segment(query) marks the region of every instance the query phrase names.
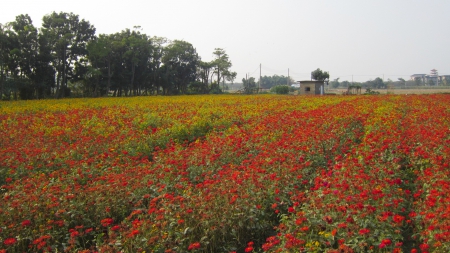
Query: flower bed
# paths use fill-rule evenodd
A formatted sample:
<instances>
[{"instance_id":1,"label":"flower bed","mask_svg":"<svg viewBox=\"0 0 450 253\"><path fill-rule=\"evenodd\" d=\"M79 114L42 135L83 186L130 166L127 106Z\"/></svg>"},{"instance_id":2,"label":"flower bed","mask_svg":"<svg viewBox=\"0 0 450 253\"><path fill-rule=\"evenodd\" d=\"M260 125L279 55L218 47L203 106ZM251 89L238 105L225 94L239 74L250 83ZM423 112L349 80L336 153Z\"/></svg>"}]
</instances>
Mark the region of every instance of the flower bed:
<instances>
[{"instance_id":1,"label":"flower bed","mask_svg":"<svg viewBox=\"0 0 450 253\"><path fill-rule=\"evenodd\" d=\"M449 197L450 95L398 96L309 97L269 96L224 96L152 97L106 99L82 99L1 103L0 168L0 252L96 252L287 252L444 252L450 248Z\"/></svg>"}]
</instances>

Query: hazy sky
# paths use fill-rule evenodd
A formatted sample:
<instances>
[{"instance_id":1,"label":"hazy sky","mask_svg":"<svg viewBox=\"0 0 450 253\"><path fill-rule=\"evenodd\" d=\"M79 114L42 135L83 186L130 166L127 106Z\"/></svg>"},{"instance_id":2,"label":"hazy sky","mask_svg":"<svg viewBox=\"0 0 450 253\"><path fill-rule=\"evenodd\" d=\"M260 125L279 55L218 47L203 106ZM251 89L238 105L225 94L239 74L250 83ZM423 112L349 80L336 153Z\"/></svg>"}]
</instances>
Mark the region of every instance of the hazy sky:
<instances>
[{"instance_id":1,"label":"hazy sky","mask_svg":"<svg viewBox=\"0 0 450 253\"><path fill-rule=\"evenodd\" d=\"M204 61L212 60L214 48L224 48L229 56L233 65L231 70L238 72L237 83L247 74L259 79L259 65L262 64L262 75L288 75L288 68L291 77L295 80L309 79L311 71L317 68L330 72L330 79L350 80L364 81L380 77L395 80L400 77L407 79L412 74L428 74L433 67L441 74L450 74L450 0L444 0L254 0L156 0L139 1L133 0L117 1L79 0L75 1L57 0L40 1L36 0L23 0L19 1L2 1L0 12L0 23L12 22L18 14L29 14L35 26L40 28L42 17L54 11L72 12L95 26L98 34L102 33L111 34L139 24L147 35L187 41L193 45Z\"/></svg>"}]
</instances>

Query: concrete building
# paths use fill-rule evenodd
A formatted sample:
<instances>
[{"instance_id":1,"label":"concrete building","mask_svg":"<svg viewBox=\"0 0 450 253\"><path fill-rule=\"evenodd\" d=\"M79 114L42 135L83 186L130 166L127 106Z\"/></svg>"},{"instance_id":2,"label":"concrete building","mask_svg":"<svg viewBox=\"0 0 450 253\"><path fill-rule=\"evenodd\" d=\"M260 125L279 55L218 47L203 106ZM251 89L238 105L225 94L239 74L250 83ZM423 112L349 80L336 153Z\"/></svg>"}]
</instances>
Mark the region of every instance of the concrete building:
<instances>
[{"instance_id":1,"label":"concrete building","mask_svg":"<svg viewBox=\"0 0 450 253\"><path fill-rule=\"evenodd\" d=\"M306 80L304 81L298 81L300 84L299 94L302 95L319 95L324 94L324 81L314 81Z\"/></svg>"}]
</instances>

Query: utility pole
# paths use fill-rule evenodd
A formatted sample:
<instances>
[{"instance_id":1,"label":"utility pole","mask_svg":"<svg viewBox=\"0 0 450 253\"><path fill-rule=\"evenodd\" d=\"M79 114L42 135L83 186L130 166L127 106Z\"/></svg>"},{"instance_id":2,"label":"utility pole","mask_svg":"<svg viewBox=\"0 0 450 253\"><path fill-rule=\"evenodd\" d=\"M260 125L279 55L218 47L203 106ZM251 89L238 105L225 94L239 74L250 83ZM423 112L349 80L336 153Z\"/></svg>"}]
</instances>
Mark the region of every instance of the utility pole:
<instances>
[{"instance_id":1,"label":"utility pole","mask_svg":"<svg viewBox=\"0 0 450 253\"><path fill-rule=\"evenodd\" d=\"M289 82L290 77L289 72L289 67L288 70L288 75L287 82L287 86L289 86L289 84L290 80Z\"/></svg>"},{"instance_id":2,"label":"utility pole","mask_svg":"<svg viewBox=\"0 0 450 253\"><path fill-rule=\"evenodd\" d=\"M258 94L260 92L261 86L261 62L260 65L260 74L259 83Z\"/></svg>"}]
</instances>

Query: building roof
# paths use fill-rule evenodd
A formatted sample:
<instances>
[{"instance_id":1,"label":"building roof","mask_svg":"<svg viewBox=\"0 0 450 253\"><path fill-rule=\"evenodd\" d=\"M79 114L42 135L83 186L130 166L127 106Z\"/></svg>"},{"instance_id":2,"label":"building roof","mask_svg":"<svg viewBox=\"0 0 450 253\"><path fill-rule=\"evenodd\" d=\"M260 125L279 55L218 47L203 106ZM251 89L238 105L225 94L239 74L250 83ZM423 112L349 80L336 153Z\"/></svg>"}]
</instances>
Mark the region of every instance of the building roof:
<instances>
[{"instance_id":1,"label":"building roof","mask_svg":"<svg viewBox=\"0 0 450 253\"><path fill-rule=\"evenodd\" d=\"M298 81L296 82L303 83L314 83L321 82L322 83L326 81L321 80L323 81L315 80L304 80L302 81Z\"/></svg>"}]
</instances>

